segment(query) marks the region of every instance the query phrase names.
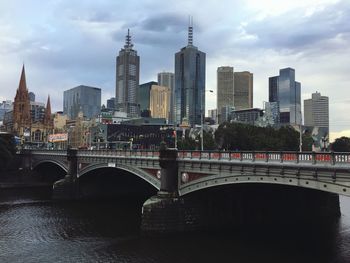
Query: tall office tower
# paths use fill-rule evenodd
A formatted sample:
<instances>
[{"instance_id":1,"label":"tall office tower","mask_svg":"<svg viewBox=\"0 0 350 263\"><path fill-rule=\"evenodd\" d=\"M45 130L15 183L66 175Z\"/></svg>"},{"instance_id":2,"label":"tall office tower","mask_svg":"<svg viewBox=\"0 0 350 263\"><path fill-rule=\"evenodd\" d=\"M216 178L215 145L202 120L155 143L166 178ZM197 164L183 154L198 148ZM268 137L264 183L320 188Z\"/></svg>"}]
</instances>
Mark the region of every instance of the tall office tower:
<instances>
[{"instance_id":1,"label":"tall office tower","mask_svg":"<svg viewBox=\"0 0 350 263\"><path fill-rule=\"evenodd\" d=\"M295 70L291 68L287 68L283 69L280 69L280 73L279 76L271 77L269 79L269 102L278 102L280 114L279 118L282 125L301 125L302 120L301 117L301 84L295 80Z\"/></svg>"},{"instance_id":2,"label":"tall office tower","mask_svg":"<svg viewBox=\"0 0 350 263\"><path fill-rule=\"evenodd\" d=\"M247 71L242 71L244 72L234 72L234 103L235 110L241 110L246 109L253 108L253 74Z\"/></svg>"},{"instance_id":3,"label":"tall office tower","mask_svg":"<svg viewBox=\"0 0 350 263\"><path fill-rule=\"evenodd\" d=\"M77 118L80 111L83 111L83 116L87 118L91 118L95 117L100 114L101 108L101 89L99 88L81 85L74 88L64 91L63 106L64 114L68 115L69 119L73 120Z\"/></svg>"},{"instance_id":4,"label":"tall office tower","mask_svg":"<svg viewBox=\"0 0 350 263\"><path fill-rule=\"evenodd\" d=\"M160 86L167 87L170 89L170 94L169 119L169 123L174 123L175 109L175 82L174 73L166 72L161 72L163 73L158 73L158 83Z\"/></svg>"},{"instance_id":5,"label":"tall office tower","mask_svg":"<svg viewBox=\"0 0 350 263\"><path fill-rule=\"evenodd\" d=\"M329 99L327 96L323 96L318 92L312 94L312 98L304 100L304 125L307 126L312 126L322 128L326 128L329 132Z\"/></svg>"},{"instance_id":6,"label":"tall office tower","mask_svg":"<svg viewBox=\"0 0 350 263\"><path fill-rule=\"evenodd\" d=\"M219 123L223 123L223 119L222 117L224 114L223 110L224 111L226 112L226 106L232 108L234 104L234 69L233 67L225 66L221 66L223 67L218 67L217 72L217 99L218 119Z\"/></svg>"},{"instance_id":7,"label":"tall office tower","mask_svg":"<svg viewBox=\"0 0 350 263\"><path fill-rule=\"evenodd\" d=\"M205 107L205 64L206 54L198 50L198 48L193 45L193 31L192 20L190 20L188 31L188 45L175 54L175 123L177 124L186 123L193 127L194 125L202 123L202 116L204 119Z\"/></svg>"},{"instance_id":8,"label":"tall office tower","mask_svg":"<svg viewBox=\"0 0 350 263\"><path fill-rule=\"evenodd\" d=\"M133 49L133 43L132 45L129 29L126 38L126 42L124 46L120 51L116 59L116 106L117 110L127 113L130 117L135 117L139 115L139 108L138 103L137 90L139 86L139 76L140 58L137 54L137 51Z\"/></svg>"},{"instance_id":9,"label":"tall office tower","mask_svg":"<svg viewBox=\"0 0 350 263\"><path fill-rule=\"evenodd\" d=\"M169 120L170 99L170 88L156 85L152 85L150 93L150 106L151 116L154 118L164 118L168 120Z\"/></svg>"}]
</instances>

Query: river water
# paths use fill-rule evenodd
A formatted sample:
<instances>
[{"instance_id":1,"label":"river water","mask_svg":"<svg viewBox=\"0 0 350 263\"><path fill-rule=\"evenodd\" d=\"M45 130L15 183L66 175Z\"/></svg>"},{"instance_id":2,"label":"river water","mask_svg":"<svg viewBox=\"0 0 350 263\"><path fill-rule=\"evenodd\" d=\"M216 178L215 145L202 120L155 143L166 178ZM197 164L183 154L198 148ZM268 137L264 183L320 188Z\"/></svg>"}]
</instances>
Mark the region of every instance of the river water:
<instances>
[{"instance_id":1,"label":"river water","mask_svg":"<svg viewBox=\"0 0 350 263\"><path fill-rule=\"evenodd\" d=\"M141 236L139 232L141 202L128 200L69 202L54 202L47 199L16 195L11 197L0 195L0 262L112 262L134 262L138 263L171 262L177 263L188 262L267 262L271 263L314 262L332 262L343 263L350 262L350 198L341 198L342 217L336 222L327 224L316 223L306 226L295 226L276 229L272 226L267 226L265 230L252 227L224 233L220 232L208 232L153 238Z\"/></svg>"}]
</instances>

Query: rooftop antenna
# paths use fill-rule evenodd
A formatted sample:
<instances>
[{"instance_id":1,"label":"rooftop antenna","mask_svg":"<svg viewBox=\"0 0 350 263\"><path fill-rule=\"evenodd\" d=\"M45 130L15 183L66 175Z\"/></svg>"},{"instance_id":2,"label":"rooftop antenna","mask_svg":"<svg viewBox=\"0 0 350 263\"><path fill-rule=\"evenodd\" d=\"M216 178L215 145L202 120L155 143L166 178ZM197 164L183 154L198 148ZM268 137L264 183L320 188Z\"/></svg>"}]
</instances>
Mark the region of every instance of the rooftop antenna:
<instances>
[{"instance_id":1,"label":"rooftop antenna","mask_svg":"<svg viewBox=\"0 0 350 263\"><path fill-rule=\"evenodd\" d=\"M189 16L189 20L188 35L188 45L191 46L193 45L193 17L191 16Z\"/></svg>"},{"instance_id":2,"label":"rooftop antenna","mask_svg":"<svg viewBox=\"0 0 350 263\"><path fill-rule=\"evenodd\" d=\"M130 31L128 28L128 33L126 37L126 43L124 47L124 48L129 49L130 49L134 46L133 45L131 42L131 38Z\"/></svg>"}]
</instances>

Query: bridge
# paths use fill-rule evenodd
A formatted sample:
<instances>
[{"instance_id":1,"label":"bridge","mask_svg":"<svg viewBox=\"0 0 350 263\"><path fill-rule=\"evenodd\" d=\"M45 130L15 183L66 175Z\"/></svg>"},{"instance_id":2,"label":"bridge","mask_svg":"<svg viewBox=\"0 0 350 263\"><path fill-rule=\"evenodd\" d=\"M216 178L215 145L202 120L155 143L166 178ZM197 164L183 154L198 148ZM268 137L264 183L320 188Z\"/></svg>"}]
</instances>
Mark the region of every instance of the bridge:
<instances>
[{"instance_id":1,"label":"bridge","mask_svg":"<svg viewBox=\"0 0 350 263\"><path fill-rule=\"evenodd\" d=\"M158 151L88 150L67 149L67 151L49 150L27 150L22 152L23 168L28 169L40 169L41 165L49 164L53 167L62 170L65 175L62 179L54 183L53 190L54 197L60 199L72 199L76 198L78 182L88 174L101 169L115 169L124 173L131 177L137 177L158 191L157 195L150 198L143 204L142 227L145 231L162 232L176 231L193 228L203 218L209 215L203 215L203 210L207 209L198 208L198 202L193 206L190 197L209 189L223 189L228 186L249 184L261 187L271 185L286 186L296 189L313 189L312 195L304 195L300 198L299 206L303 206L303 210L297 214L314 213L313 206L322 200L320 211L329 211L334 214L339 214L339 202L338 195L350 196L350 153L318 152L237 152L201 151L179 151L175 149L167 149ZM306 199L313 199L307 206L301 205ZM232 199L228 207L232 208ZM321 196L314 193L324 193ZM203 196L208 201L210 197ZM227 202L222 198L220 202ZM278 210L282 204L278 204Z\"/></svg>"},{"instance_id":2,"label":"bridge","mask_svg":"<svg viewBox=\"0 0 350 263\"><path fill-rule=\"evenodd\" d=\"M171 189L181 196L206 188L229 184L252 183L262 183L287 185L315 189L347 196L350 196L350 153L284 152L235 152L197 151L176 151L176 156L172 157L171 162L176 162L176 187ZM158 190L167 190L161 188L161 179L166 170L160 167L160 151L85 150L70 151L48 150L31 150L24 154L30 157L25 165L27 168L34 169L44 163L51 163L56 165L74 178L79 178L91 171L102 168L114 168L126 171L141 178Z\"/></svg>"}]
</instances>

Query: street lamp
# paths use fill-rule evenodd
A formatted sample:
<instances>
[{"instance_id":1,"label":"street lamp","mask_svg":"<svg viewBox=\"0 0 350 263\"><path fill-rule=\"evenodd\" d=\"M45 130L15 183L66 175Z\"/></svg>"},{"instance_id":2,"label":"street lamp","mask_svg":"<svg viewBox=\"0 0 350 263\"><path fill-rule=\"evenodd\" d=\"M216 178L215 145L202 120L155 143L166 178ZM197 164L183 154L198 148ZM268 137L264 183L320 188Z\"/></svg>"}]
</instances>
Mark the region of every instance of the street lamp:
<instances>
[{"instance_id":1,"label":"street lamp","mask_svg":"<svg viewBox=\"0 0 350 263\"><path fill-rule=\"evenodd\" d=\"M204 95L206 91L213 93L213 90L207 90L203 89L202 94L201 111L201 151L205 150L204 149L203 136L203 131L204 119L203 121L204 117L204 106L203 108L204 102Z\"/></svg>"}]
</instances>

